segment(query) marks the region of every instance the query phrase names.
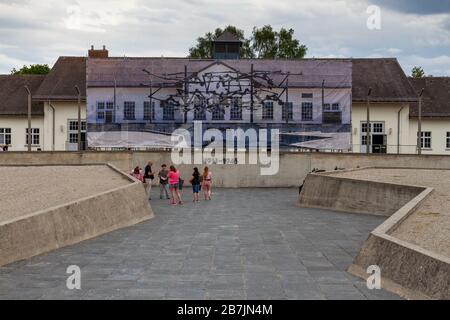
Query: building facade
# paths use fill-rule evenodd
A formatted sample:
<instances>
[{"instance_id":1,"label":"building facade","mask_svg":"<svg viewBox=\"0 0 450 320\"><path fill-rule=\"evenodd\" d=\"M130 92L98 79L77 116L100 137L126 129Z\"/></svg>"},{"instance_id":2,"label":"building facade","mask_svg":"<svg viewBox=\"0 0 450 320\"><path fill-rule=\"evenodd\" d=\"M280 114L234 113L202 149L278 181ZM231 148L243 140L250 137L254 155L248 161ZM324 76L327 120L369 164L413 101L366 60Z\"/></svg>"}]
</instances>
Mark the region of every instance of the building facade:
<instances>
[{"instance_id":1,"label":"building facade","mask_svg":"<svg viewBox=\"0 0 450 320\"><path fill-rule=\"evenodd\" d=\"M223 131L230 128L280 130L281 146L293 150L414 154L418 152L417 141L419 116L418 96L423 87L421 122L422 132L420 141L422 154L450 154L450 81L448 77L407 78L396 59L309 59L287 60L239 59L235 40L227 49L226 36L216 45L219 51L225 51L227 59L149 58L110 57L106 48L98 50L91 48L87 57L59 57L48 75L26 76L0 75L0 146L7 146L10 151L27 151L28 108L26 85L32 93L32 150L78 150L78 93L76 86L80 91L81 123L81 144L83 148L102 149L121 149L128 148L143 149L171 146L170 135L177 127L192 131L194 122L202 122L203 129L215 128ZM369 105L370 130L367 136L367 110Z\"/></svg>"}]
</instances>

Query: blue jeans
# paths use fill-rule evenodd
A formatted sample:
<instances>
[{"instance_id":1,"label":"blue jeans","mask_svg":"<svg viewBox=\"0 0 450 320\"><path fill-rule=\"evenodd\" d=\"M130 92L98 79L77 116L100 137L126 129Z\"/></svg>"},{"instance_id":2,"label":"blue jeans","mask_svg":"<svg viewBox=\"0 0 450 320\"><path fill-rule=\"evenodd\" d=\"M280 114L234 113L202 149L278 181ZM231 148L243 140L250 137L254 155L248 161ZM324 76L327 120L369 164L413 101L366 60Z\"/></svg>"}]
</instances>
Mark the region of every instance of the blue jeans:
<instances>
[{"instance_id":1,"label":"blue jeans","mask_svg":"<svg viewBox=\"0 0 450 320\"><path fill-rule=\"evenodd\" d=\"M200 189L200 184L193 184L192 186L193 190L193 193L199 193Z\"/></svg>"}]
</instances>

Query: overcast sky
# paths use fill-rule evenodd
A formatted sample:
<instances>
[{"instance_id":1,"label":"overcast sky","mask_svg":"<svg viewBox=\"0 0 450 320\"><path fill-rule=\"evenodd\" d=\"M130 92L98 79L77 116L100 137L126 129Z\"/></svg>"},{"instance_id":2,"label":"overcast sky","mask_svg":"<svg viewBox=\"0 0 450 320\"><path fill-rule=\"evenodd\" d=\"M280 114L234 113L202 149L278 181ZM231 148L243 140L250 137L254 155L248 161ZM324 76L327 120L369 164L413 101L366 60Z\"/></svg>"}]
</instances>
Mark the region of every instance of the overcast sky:
<instances>
[{"instance_id":1,"label":"overcast sky","mask_svg":"<svg viewBox=\"0 0 450 320\"><path fill-rule=\"evenodd\" d=\"M260 27L268 23L277 29L281 27L294 28L296 37L309 48L307 57L396 57L408 75L414 65L422 66L428 75L450 75L450 0L244 0L192 0L188 1L172 0L114 0L110 1L84 0L33 1L29 0L0 0L0 73L9 73L12 68L33 63L47 63L51 66L60 55L85 56L91 44L97 47L105 45L113 56L185 56L197 37L208 31L231 24L243 29L248 37L254 26ZM374 11L367 12L369 5L377 5L380 9L380 29L369 29L366 22Z\"/></svg>"}]
</instances>

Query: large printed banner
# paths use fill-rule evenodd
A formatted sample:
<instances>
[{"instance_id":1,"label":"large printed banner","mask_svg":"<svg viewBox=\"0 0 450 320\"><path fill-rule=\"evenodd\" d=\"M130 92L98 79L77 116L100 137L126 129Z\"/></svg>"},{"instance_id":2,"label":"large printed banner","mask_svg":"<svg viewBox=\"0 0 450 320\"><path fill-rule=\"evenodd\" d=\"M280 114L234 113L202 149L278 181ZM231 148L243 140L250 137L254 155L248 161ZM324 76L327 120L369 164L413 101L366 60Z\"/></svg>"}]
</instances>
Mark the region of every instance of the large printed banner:
<instances>
[{"instance_id":1,"label":"large printed banner","mask_svg":"<svg viewBox=\"0 0 450 320\"><path fill-rule=\"evenodd\" d=\"M265 60L261 59L225 60L201 60L178 58L95 58L87 61L87 98L88 148L99 149L137 149L170 148L179 145L181 140L187 146L203 147L222 145L228 147L253 147L255 135L257 146L264 142L270 148L275 138L280 148L296 150L347 151L351 149L351 113L352 65L349 59L336 59ZM244 136L244 143L240 145L238 139Z\"/></svg>"}]
</instances>

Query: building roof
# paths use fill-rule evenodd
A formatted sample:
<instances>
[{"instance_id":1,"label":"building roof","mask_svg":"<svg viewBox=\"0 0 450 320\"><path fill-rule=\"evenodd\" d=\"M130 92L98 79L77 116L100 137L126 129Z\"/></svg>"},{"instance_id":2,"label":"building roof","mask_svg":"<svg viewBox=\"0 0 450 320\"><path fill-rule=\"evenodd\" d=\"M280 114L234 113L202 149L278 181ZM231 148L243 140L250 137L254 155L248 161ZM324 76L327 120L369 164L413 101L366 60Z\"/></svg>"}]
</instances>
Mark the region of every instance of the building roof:
<instances>
[{"instance_id":1,"label":"building roof","mask_svg":"<svg viewBox=\"0 0 450 320\"><path fill-rule=\"evenodd\" d=\"M82 100L86 99L86 57L59 57L58 59L36 93L33 98L37 100L45 101L49 100L64 101L77 101L77 93L74 85L78 85L81 93Z\"/></svg>"},{"instance_id":2,"label":"building roof","mask_svg":"<svg viewBox=\"0 0 450 320\"><path fill-rule=\"evenodd\" d=\"M24 86L28 86L33 96L41 84L45 77L45 75L0 75L0 115L5 116L26 116L28 113L28 97L27 92ZM31 114L34 116L41 116L44 114L43 109L43 103L35 101L32 101L32 105Z\"/></svg>"},{"instance_id":3,"label":"building roof","mask_svg":"<svg viewBox=\"0 0 450 320\"><path fill-rule=\"evenodd\" d=\"M309 88L320 87L325 79L325 88L350 88L352 84L351 74L352 64L350 59L298 59L294 60L250 59L225 59L221 60L207 59L172 58L125 58L87 59L87 87L113 87L115 82L117 87L140 87L144 84L148 85L151 81L153 87L167 87L180 86L184 73L184 67L187 66L188 77L216 63L221 63L244 74L249 74L253 63L255 72L268 72L275 85L280 84L286 76L282 73L290 72L289 87ZM154 76L149 76L144 69L150 72Z\"/></svg>"},{"instance_id":4,"label":"building roof","mask_svg":"<svg viewBox=\"0 0 450 320\"><path fill-rule=\"evenodd\" d=\"M352 59L353 65L352 69L353 73L352 78L353 82L352 93L352 98L354 102L363 102L367 101L367 95L369 88L372 88L370 100L376 102L409 102L417 100L417 96L396 58L374 58L372 59Z\"/></svg>"},{"instance_id":5,"label":"building roof","mask_svg":"<svg viewBox=\"0 0 450 320\"><path fill-rule=\"evenodd\" d=\"M422 97L422 117L439 118L450 118L450 77L426 77L422 78L408 78L418 95L423 87L424 91ZM410 117L418 117L418 103L412 103L410 107Z\"/></svg>"},{"instance_id":6,"label":"building roof","mask_svg":"<svg viewBox=\"0 0 450 320\"><path fill-rule=\"evenodd\" d=\"M212 41L215 42L242 42L242 41L238 39L239 38L227 30L225 30L221 35L214 40Z\"/></svg>"}]
</instances>

